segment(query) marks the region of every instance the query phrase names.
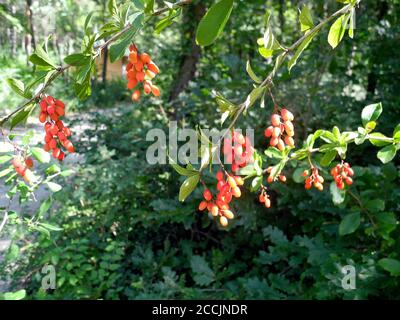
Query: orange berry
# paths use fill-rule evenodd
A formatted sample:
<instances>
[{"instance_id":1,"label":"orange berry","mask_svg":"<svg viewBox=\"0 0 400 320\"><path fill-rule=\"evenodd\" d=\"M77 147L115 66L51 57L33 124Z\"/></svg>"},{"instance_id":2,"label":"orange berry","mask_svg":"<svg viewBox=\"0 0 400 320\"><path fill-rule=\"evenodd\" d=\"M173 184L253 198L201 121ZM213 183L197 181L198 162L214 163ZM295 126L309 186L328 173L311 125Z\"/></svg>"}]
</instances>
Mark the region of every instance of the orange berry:
<instances>
[{"instance_id":1,"label":"orange berry","mask_svg":"<svg viewBox=\"0 0 400 320\"><path fill-rule=\"evenodd\" d=\"M128 89L130 90L136 87L136 86L138 82L136 78L132 78L134 79L129 79L127 86Z\"/></svg>"},{"instance_id":2,"label":"orange berry","mask_svg":"<svg viewBox=\"0 0 400 320\"><path fill-rule=\"evenodd\" d=\"M76 152L75 151L74 147L71 141L67 140L65 140L64 143L64 145L68 152L72 153Z\"/></svg>"},{"instance_id":3,"label":"orange berry","mask_svg":"<svg viewBox=\"0 0 400 320\"><path fill-rule=\"evenodd\" d=\"M218 216L219 212L219 209L217 205L213 205L211 209L211 214L214 216Z\"/></svg>"},{"instance_id":4,"label":"orange berry","mask_svg":"<svg viewBox=\"0 0 400 320\"><path fill-rule=\"evenodd\" d=\"M199 205L199 211L204 211L207 207L207 202L205 201L201 201Z\"/></svg>"},{"instance_id":5,"label":"orange berry","mask_svg":"<svg viewBox=\"0 0 400 320\"><path fill-rule=\"evenodd\" d=\"M64 103L60 100L55 99L57 100L55 100L55 105L64 109L65 109L65 107Z\"/></svg>"},{"instance_id":6,"label":"orange berry","mask_svg":"<svg viewBox=\"0 0 400 320\"><path fill-rule=\"evenodd\" d=\"M229 210L226 210L222 211L222 214L228 219L232 220L234 218L234 214Z\"/></svg>"},{"instance_id":7,"label":"orange berry","mask_svg":"<svg viewBox=\"0 0 400 320\"><path fill-rule=\"evenodd\" d=\"M47 112L50 116L51 115L55 113L55 109L53 105L49 105L48 107L47 105Z\"/></svg>"},{"instance_id":8,"label":"orange berry","mask_svg":"<svg viewBox=\"0 0 400 320\"><path fill-rule=\"evenodd\" d=\"M132 100L134 101L138 101L140 98L140 90L135 90L132 95Z\"/></svg>"},{"instance_id":9,"label":"orange berry","mask_svg":"<svg viewBox=\"0 0 400 320\"><path fill-rule=\"evenodd\" d=\"M136 64L138 61L138 55L136 51L132 51L131 53L130 51L129 60L132 64Z\"/></svg>"},{"instance_id":10,"label":"orange berry","mask_svg":"<svg viewBox=\"0 0 400 320\"><path fill-rule=\"evenodd\" d=\"M232 194L235 198L239 198L241 195L241 191L239 187L236 187L232 189Z\"/></svg>"},{"instance_id":11,"label":"orange berry","mask_svg":"<svg viewBox=\"0 0 400 320\"><path fill-rule=\"evenodd\" d=\"M270 208L271 207L271 203L270 199L266 198L268 199L265 199L265 206L266 208Z\"/></svg>"},{"instance_id":12,"label":"orange berry","mask_svg":"<svg viewBox=\"0 0 400 320\"><path fill-rule=\"evenodd\" d=\"M63 161L65 158L65 153L62 151L61 151L59 156L58 159L59 161Z\"/></svg>"},{"instance_id":13,"label":"orange berry","mask_svg":"<svg viewBox=\"0 0 400 320\"><path fill-rule=\"evenodd\" d=\"M142 53L140 56L140 60L145 64L149 64L151 62L151 58L149 54L145 53Z\"/></svg>"},{"instance_id":14,"label":"orange berry","mask_svg":"<svg viewBox=\"0 0 400 320\"><path fill-rule=\"evenodd\" d=\"M236 183L238 186L242 186L244 183L244 181L242 177L236 176L234 178Z\"/></svg>"},{"instance_id":15,"label":"orange berry","mask_svg":"<svg viewBox=\"0 0 400 320\"><path fill-rule=\"evenodd\" d=\"M271 117L271 122L274 127L276 127L280 125L280 118L278 114L273 114Z\"/></svg>"},{"instance_id":16,"label":"orange berry","mask_svg":"<svg viewBox=\"0 0 400 320\"><path fill-rule=\"evenodd\" d=\"M264 203L266 199L264 195L262 194L260 194L259 197L259 201L260 203Z\"/></svg>"},{"instance_id":17,"label":"orange berry","mask_svg":"<svg viewBox=\"0 0 400 320\"><path fill-rule=\"evenodd\" d=\"M61 150L58 148L54 148L53 151L53 157L57 159L58 159L58 158L60 155Z\"/></svg>"},{"instance_id":18,"label":"orange berry","mask_svg":"<svg viewBox=\"0 0 400 320\"><path fill-rule=\"evenodd\" d=\"M278 145L279 141L279 140L280 139L275 137L271 139L270 142L270 146L274 147Z\"/></svg>"},{"instance_id":19,"label":"orange berry","mask_svg":"<svg viewBox=\"0 0 400 320\"><path fill-rule=\"evenodd\" d=\"M55 111L57 115L63 117L65 114L65 109L59 106L56 106Z\"/></svg>"},{"instance_id":20,"label":"orange berry","mask_svg":"<svg viewBox=\"0 0 400 320\"><path fill-rule=\"evenodd\" d=\"M292 137L288 136L286 136L284 140L284 141L287 146L294 147L294 139Z\"/></svg>"},{"instance_id":21,"label":"orange berry","mask_svg":"<svg viewBox=\"0 0 400 320\"><path fill-rule=\"evenodd\" d=\"M147 70L146 69L145 74L151 81L154 77L155 79L156 74L153 72L149 70Z\"/></svg>"},{"instance_id":22,"label":"orange berry","mask_svg":"<svg viewBox=\"0 0 400 320\"><path fill-rule=\"evenodd\" d=\"M277 146L280 151L283 151L285 149L285 145L283 140L281 139L278 140L278 144Z\"/></svg>"},{"instance_id":23,"label":"orange berry","mask_svg":"<svg viewBox=\"0 0 400 320\"><path fill-rule=\"evenodd\" d=\"M224 227L226 227L228 225L228 221L226 217L225 216L221 216L220 219L220 224Z\"/></svg>"},{"instance_id":24,"label":"orange berry","mask_svg":"<svg viewBox=\"0 0 400 320\"><path fill-rule=\"evenodd\" d=\"M47 112L47 103L45 99L43 99L39 104L42 112Z\"/></svg>"},{"instance_id":25,"label":"orange berry","mask_svg":"<svg viewBox=\"0 0 400 320\"><path fill-rule=\"evenodd\" d=\"M237 184L235 179L231 176L229 176L227 180L230 187L233 188L237 187Z\"/></svg>"},{"instance_id":26,"label":"orange berry","mask_svg":"<svg viewBox=\"0 0 400 320\"><path fill-rule=\"evenodd\" d=\"M48 96L47 95L46 100L49 105L54 105L55 102L53 97L52 96Z\"/></svg>"},{"instance_id":27,"label":"orange berry","mask_svg":"<svg viewBox=\"0 0 400 320\"><path fill-rule=\"evenodd\" d=\"M47 116L47 115L45 112L41 112L39 116L39 121L42 123L46 122Z\"/></svg>"},{"instance_id":28,"label":"orange berry","mask_svg":"<svg viewBox=\"0 0 400 320\"><path fill-rule=\"evenodd\" d=\"M32 168L34 164L33 161L33 159L31 158L27 158L25 161L25 163L28 168Z\"/></svg>"},{"instance_id":29,"label":"orange berry","mask_svg":"<svg viewBox=\"0 0 400 320\"><path fill-rule=\"evenodd\" d=\"M52 149L56 148L57 144L56 140L55 139L51 139L51 141L49 143L49 147Z\"/></svg>"},{"instance_id":30,"label":"orange berry","mask_svg":"<svg viewBox=\"0 0 400 320\"><path fill-rule=\"evenodd\" d=\"M277 138L279 137L281 133L281 129L278 127L274 127L273 129L272 136L273 138Z\"/></svg>"},{"instance_id":31,"label":"orange berry","mask_svg":"<svg viewBox=\"0 0 400 320\"><path fill-rule=\"evenodd\" d=\"M282 182L286 182L287 180L286 176L282 175L279 175L279 180Z\"/></svg>"},{"instance_id":32,"label":"orange berry","mask_svg":"<svg viewBox=\"0 0 400 320\"><path fill-rule=\"evenodd\" d=\"M210 201L212 198L212 192L211 194L210 190L206 189L205 191L204 189L203 195L204 199L208 201Z\"/></svg>"},{"instance_id":33,"label":"orange berry","mask_svg":"<svg viewBox=\"0 0 400 320\"><path fill-rule=\"evenodd\" d=\"M352 185L353 183L353 179L349 177L348 176L345 180L346 184L348 185Z\"/></svg>"},{"instance_id":34,"label":"orange berry","mask_svg":"<svg viewBox=\"0 0 400 320\"><path fill-rule=\"evenodd\" d=\"M136 73L136 77L137 81L141 82L144 81L145 77L145 76L144 72L141 71Z\"/></svg>"},{"instance_id":35,"label":"orange berry","mask_svg":"<svg viewBox=\"0 0 400 320\"><path fill-rule=\"evenodd\" d=\"M294 117L292 113L286 109L282 109L281 111L281 115L284 121L293 121L294 119Z\"/></svg>"},{"instance_id":36,"label":"orange berry","mask_svg":"<svg viewBox=\"0 0 400 320\"><path fill-rule=\"evenodd\" d=\"M150 62L147 67L149 71L150 70L151 71L157 75L159 72L160 71L156 64L155 64L152 62Z\"/></svg>"},{"instance_id":37,"label":"orange berry","mask_svg":"<svg viewBox=\"0 0 400 320\"><path fill-rule=\"evenodd\" d=\"M267 179L268 184L269 183L273 183L274 179L275 178L271 175L269 175Z\"/></svg>"},{"instance_id":38,"label":"orange berry","mask_svg":"<svg viewBox=\"0 0 400 320\"><path fill-rule=\"evenodd\" d=\"M269 138L270 137L272 136L273 131L274 127L272 126L270 126L266 129L265 129L264 133L265 137Z\"/></svg>"},{"instance_id":39,"label":"orange berry","mask_svg":"<svg viewBox=\"0 0 400 320\"><path fill-rule=\"evenodd\" d=\"M151 83L147 81L145 81L143 86L145 94L147 95L147 94L151 93L152 89Z\"/></svg>"},{"instance_id":40,"label":"orange berry","mask_svg":"<svg viewBox=\"0 0 400 320\"><path fill-rule=\"evenodd\" d=\"M152 92L155 97L159 97L161 93L159 87L155 85L152 85Z\"/></svg>"},{"instance_id":41,"label":"orange berry","mask_svg":"<svg viewBox=\"0 0 400 320\"><path fill-rule=\"evenodd\" d=\"M216 175L217 180L220 181L224 179L224 175L222 171L218 171Z\"/></svg>"}]
</instances>

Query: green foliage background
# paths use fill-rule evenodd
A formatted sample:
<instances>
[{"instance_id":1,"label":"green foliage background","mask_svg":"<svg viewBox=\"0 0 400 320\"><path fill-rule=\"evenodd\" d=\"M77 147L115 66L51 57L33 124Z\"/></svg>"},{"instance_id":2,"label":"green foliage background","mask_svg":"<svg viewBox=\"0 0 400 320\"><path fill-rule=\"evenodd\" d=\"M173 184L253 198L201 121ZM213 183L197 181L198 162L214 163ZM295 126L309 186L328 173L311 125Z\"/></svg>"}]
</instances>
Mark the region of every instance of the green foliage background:
<instances>
[{"instance_id":1,"label":"green foliage background","mask_svg":"<svg viewBox=\"0 0 400 320\"><path fill-rule=\"evenodd\" d=\"M162 71L157 80L164 92L162 100L143 98L140 103L132 104L123 82L95 84L92 97L82 103L73 97L73 90L58 82L51 93L75 109L77 125L82 114L90 126L76 143L85 158L82 164L75 166L76 174L68 178L63 190L53 195L56 202L48 216L49 223L63 227L63 231L51 232L50 238L43 234L29 234L18 228L8 230L14 240L0 268L2 277L12 276L12 290L25 288L29 299L308 299L335 299L400 298L400 267L391 274L377 262L384 258L400 259L399 199L400 195L398 158L383 167L376 157L376 149L368 143L349 149L347 161L353 164L356 174L352 189L361 203L348 196L340 206L334 206L328 186L324 192L305 191L303 184L290 180L286 183L272 186L272 208L268 210L259 205L255 195L245 191L241 200L234 204L238 216L227 230L220 230L205 214L195 211L202 195L199 189L183 204L178 202L179 183L177 175L169 166L152 166L147 164L145 135L150 128L168 128L168 121L158 109L175 110L184 126L218 126L219 114L210 90L215 89L231 99L242 100L251 85L245 70L245 61L251 59L253 68L259 76L271 71L272 64L258 55L256 39L262 36L265 9L271 10L274 30L282 43L292 43L301 35L297 24L299 1L256 1L236 5L221 38L212 46L202 49L195 76L177 101L168 102L168 93L174 84L182 58L189 50L187 37L192 26L185 21L174 23L160 35L142 31L137 40L138 47L151 53ZM333 52L327 42L327 29L315 39L290 73L284 67L276 79L273 91L278 102L294 112L298 143L317 128L330 129L337 124L342 131L354 129L360 124L360 112L365 105L381 101L385 109L379 121L380 131L389 135L399 120L399 1L362 1L358 14L354 40L345 39ZM252 127L256 129L256 147L262 151L269 145L263 136L272 108L270 100L265 109L253 108L240 122L240 128ZM46 264L54 264L57 274L57 289L45 293L41 288L41 267ZM353 233L343 236L338 235L340 221L349 213L361 213L360 227ZM340 7L336 1L301 1L312 9L314 17L323 17ZM1 49L2 69L29 78L21 57L19 64L7 58L7 47ZM357 273L356 290L345 291L341 285L343 265L355 265ZM79 38L84 18L64 22L73 38ZM16 105L16 99L6 94L3 104ZM86 13L70 3L78 17ZM296 168L289 168L285 172L290 178ZM214 185L211 174L205 182Z\"/></svg>"}]
</instances>

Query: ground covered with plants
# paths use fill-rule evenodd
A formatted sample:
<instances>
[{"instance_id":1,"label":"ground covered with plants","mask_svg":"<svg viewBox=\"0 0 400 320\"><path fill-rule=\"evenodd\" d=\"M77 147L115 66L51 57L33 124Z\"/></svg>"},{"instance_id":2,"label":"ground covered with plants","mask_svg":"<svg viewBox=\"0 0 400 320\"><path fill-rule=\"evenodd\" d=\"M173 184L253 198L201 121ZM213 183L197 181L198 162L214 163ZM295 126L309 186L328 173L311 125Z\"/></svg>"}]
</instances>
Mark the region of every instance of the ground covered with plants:
<instances>
[{"instance_id":1,"label":"ground covered with plants","mask_svg":"<svg viewBox=\"0 0 400 320\"><path fill-rule=\"evenodd\" d=\"M34 17L25 16L25 7L16 2L0 6L0 59L1 103L0 186L0 245L0 297L6 299L400 299L399 157L400 137L398 38L400 13L398 1L245 1L177 1L84 1L80 5L66 0L54 8L49 1L28 1ZM209 152L202 150L202 164L149 164L145 154L154 141L145 141L148 131L157 128L167 132L170 121L177 121L179 128L255 129L252 145L232 134L233 148L223 148L220 154L246 154L244 165L208 165L215 144L209 143ZM118 62L125 54L127 77L108 79L104 55ZM56 288L43 288L44 266L53 265L56 275ZM57 13L51 33L36 17L45 9ZM343 266L355 267L355 284L351 289L343 287ZM23 40L30 42L34 38L36 49L21 45Z\"/></svg>"}]
</instances>

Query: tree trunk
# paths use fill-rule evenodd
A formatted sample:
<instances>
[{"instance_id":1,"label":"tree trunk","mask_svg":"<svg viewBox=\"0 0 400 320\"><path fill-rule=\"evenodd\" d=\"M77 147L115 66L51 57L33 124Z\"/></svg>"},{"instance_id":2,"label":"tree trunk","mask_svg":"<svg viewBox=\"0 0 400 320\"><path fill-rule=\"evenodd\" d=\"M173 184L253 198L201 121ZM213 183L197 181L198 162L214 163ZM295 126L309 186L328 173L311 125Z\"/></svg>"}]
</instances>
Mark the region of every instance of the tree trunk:
<instances>
[{"instance_id":1,"label":"tree trunk","mask_svg":"<svg viewBox=\"0 0 400 320\"><path fill-rule=\"evenodd\" d=\"M11 57L15 57L16 56L17 40L17 35L16 28L14 25L11 29L10 37L11 51ZM11 8L11 12L12 16L15 16L16 12L16 8L15 5L12 5Z\"/></svg>"},{"instance_id":2,"label":"tree trunk","mask_svg":"<svg viewBox=\"0 0 400 320\"><path fill-rule=\"evenodd\" d=\"M104 86L105 87L107 79L107 72L108 54L108 46L106 46L103 51L103 58L102 75L102 82Z\"/></svg>"},{"instance_id":3,"label":"tree trunk","mask_svg":"<svg viewBox=\"0 0 400 320\"><path fill-rule=\"evenodd\" d=\"M31 44L33 49L35 50L36 48L36 43L34 27L33 22L33 13L31 8L32 2L32 0L26 0L26 14L28 22L28 26L29 32L31 36Z\"/></svg>"},{"instance_id":4,"label":"tree trunk","mask_svg":"<svg viewBox=\"0 0 400 320\"><path fill-rule=\"evenodd\" d=\"M183 50L187 52L186 48L191 47L190 51L183 55L181 61L179 71L176 77L176 81L174 84L170 93L169 100L171 102L177 99L180 93L184 91L189 82L194 78L196 71L196 66L200 57L200 47L196 43L195 39L196 27L198 23L201 19L205 12L205 7L199 3L195 5L188 7L183 22L182 35L183 39L182 44ZM172 114L172 118L177 121L179 119L178 110L176 106ZM185 35L189 35L186 38Z\"/></svg>"}]
</instances>

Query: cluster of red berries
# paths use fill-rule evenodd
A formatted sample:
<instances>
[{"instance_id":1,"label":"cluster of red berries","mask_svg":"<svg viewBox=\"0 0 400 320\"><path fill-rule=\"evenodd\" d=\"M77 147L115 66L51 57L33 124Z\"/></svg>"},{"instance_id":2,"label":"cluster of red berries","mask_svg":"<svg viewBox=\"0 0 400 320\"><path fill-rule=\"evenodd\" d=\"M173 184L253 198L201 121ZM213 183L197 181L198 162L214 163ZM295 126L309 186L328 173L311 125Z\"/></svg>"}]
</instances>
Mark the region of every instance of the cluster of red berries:
<instances>
[{"instance_id":1,"label":"cluster of red berries","mask_svg":"<svg viewBox=\"0 0 400 320\"><path fill-rule=\"evenodd\" d=\"M65 106L62 101L55 99L51 96L44 96L40 103L41 112L39 116L40 123L45 123L44 127L46 134L44 139L45 143L43 149L48 152L52 151L53 158L63 161L65 157L65 152L60 149L64 147L68 152L72 153L76 152L72 143L68 138L71 136L71 131L67 126L66 128L60 118L65 115Z\"/></svg>"},{"instance_id":2,"label":"cluster of red berries","mask_svg":"<svg viewBox=\"0 0 400 320\"><path fill-rule=\"evenodd\" d=\"M354 176L354 172L352 168L350 167L349 163L345 163L337 164L333 169L332 167L331 173L338 188L338 189L343 190L345 184L349 186L353 184L353 179L350 177Z\"/></svg>"},{"instance_id":3,"label":"cluster of red berries","mask_svg":"<svg viewBox=\"0 0 400 320\"><path fill-rule=\"evenodd\" d=\"M135 88L139 83L143 83L143 89L146 95L152 93L156 97L160 96L160 90L157 86L152 83L152 81L156 76L159 73L159 69L155 63L151 59L150 55L146 53L139 53L137 48L133 43L129 48L130 52L129 57L129 62L126 67L128 83L126 87L130 90ZM132 95L132 101L138 101L141 95L141 91L137 88Z\"/></svg>"},{"instance_id":4,"label":"cluster of red berries","mask_svg":"<svg viewBox=\"0 0 400 320\"><path fill-rule=\"evenodd\" d=\"M260 195L259 196L259 202L265 204L263 205L267 208L270 208L271 206L271 202L270 197L266 192L265 188L263 187Z\"/></svg>"},{"instance_id":5,"label":"cluster of red berries","mask_svg":"<svg viewBox=\"0 0 400 320\"><path fill-rule=\"evenodd\" d=\"M244 180L240 177L231 175L225 172L225 174L220 170L216 175L217 181L218 179L217 186L218 193L215 198L209 189L204 190L203 194L204 200L200 202L199 206L199 210L203 212L206 208L210 212L212 216L219 217L219 221L222 226L225 227L228 225L228 219L230 220L234 218L234 214L230 210L229 204L232 200L233 197L238 198L241 196L241 192L240 187L244 184Z\"/></svg>"},{"instance_id":6,"label":"cluster of red berries","mask_svg":"<svg viewBox=\"0 0 400 320\"><path fill-rule=\"evenodd\" d=\"M312 171L310 176L309 170L304 170L304 172L302 174L303 177L306 177L305 184L305 189L309 190L313 186L320 191L324 190L323 189L324 178L320 175L318 170L315 166L314 168L313 166Z\"/></svg>"},{"instance_id":7,"label":"cluster of red berries","mask_svg":"<svg viewBox=\"0 0 400 320\"><path fill-rule=\"evenodd\" d=\"M236 131L232 131L231 137L229 137L224 139L223 152L225 156L225 163L232 163L232 170L234 173L238 171L238 169L244 167L249 163L254 163L254 149L249 138L244 136L240 133Z\"/></svg>"},{"instance_id":8,"label":"cluster of red berries","mask_svg":"<svg viewBox=\"0 0 400 320\"><path fill-rule=\"evenodd\" d=\"M33 162L32 158L28 158L24 161L19 157L14 157L11 162L14 167L15 170L19 176L23 177L25 181L30 182L33 180L34 176L31 170L30 170L33 166Z\"/></svg>"},{"instance_id":9,"label":"cluster of red berries","mask_svg":"<svg viewBox=\"0 0 400 320\"><path fill-rule=\"evenodd\" d=\"M293 140L294 132L294 126L292 122L295 119L292 113L286 109L282 109L280 113L280 117L276 112L271 117L271 121L272 125L265 129L264 133L265 137L270 138L270 144L272 147L276 147L281 151L285 149L285 144L290 147L294 147L294 138Z\"/></svg>"}]
</instances>

